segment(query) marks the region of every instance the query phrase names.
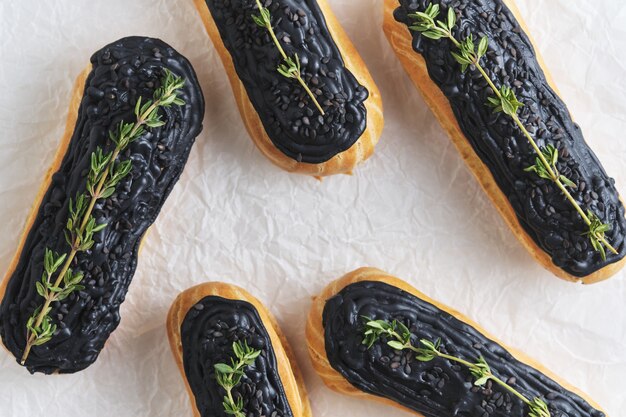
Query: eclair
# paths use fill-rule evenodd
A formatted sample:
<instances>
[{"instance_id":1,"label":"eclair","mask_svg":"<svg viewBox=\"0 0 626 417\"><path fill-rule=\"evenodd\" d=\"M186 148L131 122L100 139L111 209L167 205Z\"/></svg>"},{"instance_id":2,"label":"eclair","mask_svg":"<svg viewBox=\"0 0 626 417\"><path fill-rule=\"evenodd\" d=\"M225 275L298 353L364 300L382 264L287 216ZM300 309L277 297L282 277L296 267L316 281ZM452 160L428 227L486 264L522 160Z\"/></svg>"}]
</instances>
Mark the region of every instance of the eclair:
<instances>
[{"instance_id":1,"label":"eclair","mask_svg":"<svg viewBox=\"0 0 626 417\"><path fill-rule=\"evenodd\" d=\"M368 158L373 152L383 127L381 96L364 63L325 0L194 0L198 12L227 72L238 107L249 134L260 151L276 165L288 171L320 177L341 173L351 173L356 165Z\"/></svg>"},{"instance_id":2,"label":"eclair","mask_svg":"<svg viewBox=\"0 0 626 417\"><path fill-rule=\"evenodd\" d=\"M65 131L51 166L46 174L27 221L16 252L0 286L0 336L5 347L32 373L73 373L84 369L94 363L109 337L120 322L120 306L125 298L136 268L139 249L143 236L156 217L182 172L196 137L201 132L205 100L190 62L162 40L144 37L127 37L107 45L94 54L88 67L77 79L71 98Z\"/></svg>"},{"instance_id":3,"label":"eclair","mask_svg":"<svg viewBox=\"0 0 626 417\"><path fill-rule=\"evenodd\" d=\"M243 289L236 286L217 282L210 282L193 287L181 293L171 306L167 320L167 331L173 355L181 373L193 406L193 415L197 417L222 416L252 416L311 417L311 409L301 374L294 359L292 351L273 316L259 301Z\"/></svg>"},{"instance_id":4,"label":"eclair","mask_svg":"<svg viewBox=\"0 0 626 417\"><path fill-rule=\"evenodd\" d=\"M446 131L474 175L510 228L522 244L541 265L559 277L573 282L592 283L606 279L621 269L626 261L626 220L623 205L614 183L584 139L580 127L575 123L540 57L512 0L385 0L384 32L410 77Z\"/></svg>"},{"instance_id":5,"label":"eclair","mask_svg":"<svg viewBox=\"0 0 626 417\"><path fill-rule=\"evenodd\" d=\"M374 268L360 268L331 283L314 300L307 323L306 332L309 353L315 369L328 387L338 392L391 405L423 417L483 416L500 417L558 417L606 417L599 405L519 351L507 347L465 316L429 298L405 282Z\"/></svg>"}]
</instances>

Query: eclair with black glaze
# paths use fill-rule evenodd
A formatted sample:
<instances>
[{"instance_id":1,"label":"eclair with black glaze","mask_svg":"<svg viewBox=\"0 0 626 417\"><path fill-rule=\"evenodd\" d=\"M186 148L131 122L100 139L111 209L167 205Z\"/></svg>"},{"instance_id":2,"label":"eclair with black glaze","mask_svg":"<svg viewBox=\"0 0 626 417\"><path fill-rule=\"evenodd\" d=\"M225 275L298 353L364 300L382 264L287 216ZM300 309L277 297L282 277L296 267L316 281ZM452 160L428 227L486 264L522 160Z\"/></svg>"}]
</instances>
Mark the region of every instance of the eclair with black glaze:
<instances>
[{"instance_id":1,"label":"eclair with black glaze","mask_svg":"<svg viewBox=\"0 0 626 417\"><path fill-rule=\"evenodd\" d=\"M162 40L144 37L127 37L107 45L93 55L89 66L76 80L70 103L65 132L29 215L17 250L0 286L0 334L3 344L30 372L71 373L82 370L94 363L109 337L120 322L120 305L124 300L135 271L141 242L182 172L196 137L201 132L205 100L190 62Z\"/></svg>"},{"instance_id":2,"label":"eclair with black glaze","mask_svg":"<svg viewBox=\"0 0 626 417\"><path fill-rule=\"evenodd\" d=\"M167 329L171 348L193 405L193 413L195 417L226 416L225 403L234 403L240 415L259 417L264 416L291 417L311 417L311 411L302 376L294 359L293 353L273 316L259 301L243 289L236 286L217 282L210 282L193 287L181 293L171 306L167 320ZM242 372L240 380L235 383L229 393L223 387L228 385L216 374L220 364L226 364ZM241 353L239 349L255 352L243 367L239 368Z\"/></svg>"},{"instance_id":3,"label":"eclair with black glaze","mask_svg":"<svg viewBox=\"0 0 626 417\"><path fill-rule=\"evenodd\" d=\"M408 74L451 138L459 152L514 234L538 262L559 277L573 282L592 283L606 279L621 269L626 261L626 222L624 208L614 183L584 139L579 126L574 123L529 35L512 0L385 0L384 32ZM453 11L453 35L457 41L463 41L473 34L475 50L480 50L479 41L484 36L489 40L478 61L496 88L509 87L524 105L517 112L520 122L544 152L550 146L559 154L552 172L570 179L561 181L582 210L577 210L546 172L542 178L531 166L538 164L538 154L513 118L503 112L495 112L487 105L497 96L479 71L470 64L465 72L452 54L461 51L449 38L432 39L422 34L416 12L425 12L431 3L440 8L435 20L446 21L449 9ZM581 212L591 220L595 217L610 230L601 233L614 251L605 244L595 247L588 234L592 223L585 220Z\"/></svg>"},{"instance_id":4,"label":"eclair with black glaze","mask_svg":"<svg viewBox=\"0 0 626 417\"><path fill-rule=\"evenodd\" d=\"M373 152L383 127L381 96L364 63L325 0L194 0L205 27L224 64L241 114L249 134L260 151L276 165L288 171L320 177L341 173L351 173L355 166L369 157ZM303 84L280 73L277 68L286 63L285 56L300 67ZM275 35L275 40L261 19L265 16ZM265 10L263 14L259 9L259 2Z\"/></svg>"},{"instance_id":5,"label":"eclair with black glaze","mask_svg":"<svg viewBox=\"0 0 626 417\"><path fill-rule=\"evenodd\" d=\"M467 317L429 298L405 282L374 268L360 268L331 283L315 299L308 319L306 331L309 353L315 369L327 386L338 392L391 405L424 417L480 416L501 417L524 417L531 415L529 401L543 410L535 416L603 417L607 416L599 406L580 392L519 351L507 347ZM396 338L383 332L376 333L379 323L388 323L402 341L415 347L417 351L394 344ZM483 381L467 363L485 363L492 378ZM496 383L495 377L512 389ZM438 353L428 350L429 342Z\"/></svg>"}]
</instances>

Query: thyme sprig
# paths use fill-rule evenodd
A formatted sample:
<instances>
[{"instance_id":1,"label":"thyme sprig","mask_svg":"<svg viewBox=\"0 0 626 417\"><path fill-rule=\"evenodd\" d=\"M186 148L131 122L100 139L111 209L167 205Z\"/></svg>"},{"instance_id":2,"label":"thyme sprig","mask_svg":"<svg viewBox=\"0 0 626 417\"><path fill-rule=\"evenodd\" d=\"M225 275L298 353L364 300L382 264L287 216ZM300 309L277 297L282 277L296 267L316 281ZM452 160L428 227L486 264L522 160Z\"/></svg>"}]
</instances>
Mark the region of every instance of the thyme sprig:
<instances>
[{"instance_id":1,"label":"thyme sprig","mask_svg":"<svg viewBox=\"0 0 626 417\"><path fill-rule=\"evenodd\" d=\"M252 365L261 352L260 350L256 350L248 346L247 342L234 342L232 346L235 358L231 358L231 364L219 363L214 365L216 378L218 385L223 388L226 394L223 398L222 404L226 414L236 417L245 417L243 398L239 395L235 401L232 391L241 381L244 375L245 368Z\"/></svg>"},{"instance_id":2,"label":"thyme sprig","mask_svg":"<svg viewBox=\"0 0 626 417\"><path fill-rule=\"evenodd\" d=\"M528 417L551 417L546 401L538 397L528 398L494 374L485 359L481 355L473 362L442 352L440 339L433 341L426 339L420 339L418 347L412 343L413 336L409 329L401 322L396 320L391 321L379 320L363 317L365 325L363 343L369 349L384 337L387 345L398 351L409 350L415 353L415 359L421 362L429 362L439 357L465 366L473 377L475 386L484 386L490 380L499 385L523 401L529 408Z\"/></svg>"},{"instance_id":3,"label":"thyme sprig","mask_svg":"<svg viewBox=\"0 0 626 417\"><path fill-rule=\"evenodd\" d=\"M91 249L94 244L94 235L106 227L107 223L98 223L93 215L93 211L97 202L108 198L114 194L117 186L132 170L132 160L117 161L120 154L149 128L164 126L165 122L159 113L159 108L186 104L183 100L177 96L177 91L184 86L185 80L166 69L159 88L155 90L152 100L138 99L134 109L135 121L131 123L122 121L117 128L109 132L109 137L115 146L111 152L106 152L99 146L90 156L90 168L87 177L86 190L69 201L69 214L64 233L70 251L62 254L54 252L46 247L44 251L44 270L41 280L36 283L37 292L44 300L43 304L36 308L27 321L27 341L21 361L22 366L26 361L32 348L47 343L56 332L57 326L49 315L52 309L51 304L64 299L74 292L85 288L81 283L84 276L84 272L72 270L71 266L77 254Z\"/></svg>"},{"instance_id":4,"label":"thyme sprig","mask_svg":"<svg viewBox=\"0 0 626 417\"><path fill-rule=\"evenodd\" d=\"M257 6L260 14L251 16L254 22L259 26L265 28L268 32L284 61L277 67L277 71L284 77L297 80L309 96L320 113L324 115L325 113L315 95L308 86L302 77L301 70L301 65L299 57L297 53L292 56L288 56L282 46L276 35L271 22L271 14L268 8L264 7L260 0L256 0Z\"/></svg>"},{"instance_id":5,"label":"thyme sprig","mask_svg":"<svg viewBox=\"0 0 626 417\"><path fill-rule=\"evenodd\" d=\"M524 104L519 101L511 88L504 85L498 89L479 61L488 52L489 40L486 36L482 37L476 46L472 34L459 41L452 32L457 22L456 12L452 7L448 8L446 20L436 20L440 13L440 5L430 3L424 12L416 12L410 15L417 22L409 28L419 32L425 37L433 40L448 39L455 45L458 51L452 51L451 55L461 65L461 69L464 73L468 68L473 67L481 74L495 95L488 98L488 104L497 113L501 112L511 117L522 132L536 153L536 159L535 164L526 168L525 172L532 172L541 178L552 181L556 185L578 213L589 229L583 234L588 237L594 249L599 252L603 260L607 260L605 248L618 255L617 250L610 244L605 233L611 229L610 225L602 222L597 215L590 210L584 211L579 204L571 194L568 188L577 189L576 184L557 170L558 151L552 144L540 148L518 116L518 111Z\"/></svg>"}]
</instances>

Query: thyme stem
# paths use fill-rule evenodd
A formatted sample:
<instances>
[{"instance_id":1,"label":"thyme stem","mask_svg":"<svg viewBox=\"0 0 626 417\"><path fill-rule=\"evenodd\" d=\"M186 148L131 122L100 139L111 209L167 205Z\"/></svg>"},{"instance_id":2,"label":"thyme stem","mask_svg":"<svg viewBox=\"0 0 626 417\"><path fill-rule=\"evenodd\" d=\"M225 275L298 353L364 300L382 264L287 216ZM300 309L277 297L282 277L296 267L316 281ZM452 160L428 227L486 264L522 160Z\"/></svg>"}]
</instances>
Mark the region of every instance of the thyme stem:
<instances>
[{"instance_id":1,"label":"thyme stem","mask_svg":"<svg viewBox=\"0 0 626 417\"><path fill-rule=\"evenodd\" d=\"M546 402L537 397L529 399L510 385L495 375L482 356L474 363L458 357L441 352L441 340L432 341L425 339L420 339L420 346L415 346L412 342L413 336L408 328L401 321L374 320L368 317L363 317L365 324L363 335L363 344L370 348L384 337L388 339L386 344L396 350L411 350L416 354L415 358L422 362L428 362L437 357L461 364L467 368L475 379L474 385L483 386L490 380L499 385L520 399L529 409L528 417L551 417L550 413Z\"/></svg>"},{"instance_id":2,"label":"thyme stem","mask_svg":"<svg viewBox=\"0 0 626 417\"><path fill-rule=\"evenodd\" d=\"M279 52L283 59L283 63L278 68L278 72L287 78L292 78L297 80L311 99L318 110L322 115L326 115L324 111L317 99L315 95L308 86L301 75L301 67L298 55L296 54L292 57L288 56L277 37L272 25L269 9L263 6L260 0L255 0L260 13L259 16L253 15L252 17L255 23L259 26L266 28Z\"/></svg>"},{"instance_id":3,"label":"thyme stem","mask_svg":"<svg viewBox=\"0 0 626 417\"><path fill-rule=\"evenodd\" d=\"M231 364L222 363L218 363L214 365L216 379L219 386L223 388L226 393L223 399L222 405L226 414L236 417L245 417L243 399L240 395L235 401L232 391L241 381L244 375L244 369L253 364L258 356L260 355L261 351L250 348L246 342L235 342L231 345L236 358L231 358Z\"/></svg>"},{"instance_id":4,"label":"thyme stem","mask_svg":"<svg viewBox=\"0 0 626 417\"><path fill-rule=\"evenodd\" d=\"M266 22L265 26L269 33L274 43L279 51L279 52L285 61L289 58L277 37L273 28L271 24L271 22ZM256 2L260 11L263 7L261 4L260 0L256 0Z\"/></svg>"}]
</instances>

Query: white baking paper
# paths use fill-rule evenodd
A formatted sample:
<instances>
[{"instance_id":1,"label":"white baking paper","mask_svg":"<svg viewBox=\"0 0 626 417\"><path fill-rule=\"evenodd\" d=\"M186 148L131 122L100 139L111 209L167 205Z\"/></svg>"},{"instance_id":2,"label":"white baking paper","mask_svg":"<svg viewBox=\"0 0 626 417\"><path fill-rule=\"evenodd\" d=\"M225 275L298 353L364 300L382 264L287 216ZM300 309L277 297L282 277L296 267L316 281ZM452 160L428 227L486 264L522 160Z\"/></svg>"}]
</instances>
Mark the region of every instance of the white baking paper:
<instances>
[{"instance_id":1,"label":"white baking paper","mask_svg":"<svg viewBox=\"0 0 626 417\"><path fill-rule=\"evenodd\" d=\"M305 348L304 327L311 298L331 280L364 264L378 267L402 277L427 294L467 314L507 344L519 348L594 398L614 417L626 414L626 271L607 282L587 287L562 282L538 266L511 234L408 79L382 34L382 0L331 0L331 4L368 65L384 96L386 127L375 155L351 176L341 176L320 181L279 171L257 151L244 128L221 64L190 0L1 0L0 13L0 271L6 271L26 217L63 130L72 83L95 50L127 34L161 37L193 62L207 100L205 128L192 151L187 167L147 239L123 310L121 324L94 365L79 374L62 376L32 376L2 349L0 353L0 416L85 416L150 417L191 416L190 403L166 340L165 317L173 298L185 288L211 279L240 284L261 299L274 312L296 351L316 417L375 416L401 417L408 414L385 406L355 400L329 391L313 371ZM609 173L614 176L622 195L626 195L626 28L626 7L622 0L516 0L567 104Z\"/></svg>"}]
</instances>

